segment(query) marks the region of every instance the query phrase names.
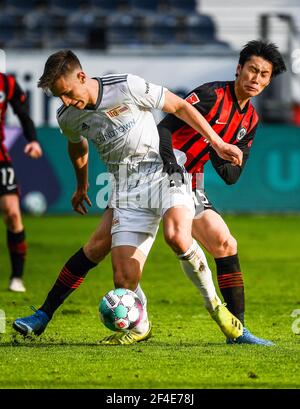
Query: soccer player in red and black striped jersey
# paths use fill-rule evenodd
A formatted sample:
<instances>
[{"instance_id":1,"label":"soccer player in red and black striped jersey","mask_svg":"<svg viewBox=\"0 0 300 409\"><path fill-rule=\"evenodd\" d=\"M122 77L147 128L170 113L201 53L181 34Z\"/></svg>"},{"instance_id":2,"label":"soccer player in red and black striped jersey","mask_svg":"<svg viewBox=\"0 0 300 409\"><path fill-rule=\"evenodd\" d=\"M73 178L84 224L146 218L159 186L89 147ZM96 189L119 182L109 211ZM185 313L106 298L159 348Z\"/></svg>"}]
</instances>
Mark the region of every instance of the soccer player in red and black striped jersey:
<instances>
[{"instance_id":1,"label":"soccer player in red and black striped jersey","mask_svg":"<svg viewBox=\"0 0 300 409\"><path fill-rule=\"evenodd\" d=\"M199 110L213 128L224 141L238 146L243 152L243 162L241 166L235 166L220 158L213 150L205 138L179 119L169 113L158 125L161 142L161 154L163 158L169 157L165 164L176 170L176 163L172 147L183 152L186 156L185 169L193 175L193 186L196 214L193 224L193 235L215 258L219 288L230 311L244 323L244 285L237 250L237 242L230 232L225 222L215 209L204 193L204 165L210 160L220 177L229 185L237 182L246 164L258 123L258 115L251 102L251 98L260 94L269 84L272 78L286 70L283 58L274 44L260 41L249 41L241 51L236 73L236 81L218 81L204 84L196 88L187 95L186 100ZM244 327L244 334L235 342L269 345L268 341L257 338Z\"/></svg>"},{"instance_id":2,"label":"soccer player in red and black striped jersey","mask_svg":"<svg viewBox=\"0 0 300 409\"><path fill-rule=\"evenodd\" d=\"M7 230L7 242L11 263L12 269L9 286L10 291L24 292L25 288L22 279L27 246L25 239L25 232L21 216L18 187L12 162L4 142L5 136L5 116L8 104L10 104L14 112L18 117L23 129L23 133L27 141L24 151L24 153L34 159L39 158L42 154L41 148L36 138L36 132L33 122L28 113L28 109L26 101L26 96L13 76L0 73L0 207Z\"/></svg>"}]
</instances>

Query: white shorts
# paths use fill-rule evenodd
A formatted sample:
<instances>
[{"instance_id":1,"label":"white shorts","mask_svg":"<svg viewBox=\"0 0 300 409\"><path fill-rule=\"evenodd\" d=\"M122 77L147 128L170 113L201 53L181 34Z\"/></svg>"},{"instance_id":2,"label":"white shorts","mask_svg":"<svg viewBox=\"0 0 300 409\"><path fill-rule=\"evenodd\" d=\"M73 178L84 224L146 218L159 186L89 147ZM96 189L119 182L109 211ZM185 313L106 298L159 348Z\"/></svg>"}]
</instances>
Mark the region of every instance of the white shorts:
<instances>
[{"instance_id":1,"label":"white shorts","mask_svg":"<svg viewBox=\"0 0 300 409\"><path fill-rule=\"evenodd\" d=\"M121 232L127 232L136 233L137 237L140 233L144 233L153 238L150 249L154 240L158 230L160 221L167 210L173 207L183 206L189 210L193 219L195 210L190 183L179 186L169 187L169 180L167 187L155 181L149 185L134 189L128 194L127 202L125 202L125 194L122 198L122 206L116 207L113 206L113 218L111 231L112 235L112 247L126 244L126 236L122 235L122 239L122 244L115 244L121 241L117 235ZM136 241L140 245L141 238L137 238ZM131 242L133 236L131 235ZM133 245L128 243L127 245Z\"/></svg>"},{"instance_id":2,"label":"white shorts","mask_svg":"<svg viewBox=\"0 0 300 409\"><path fill-rule=\"evenodd\" d=\"M111 248L125 245L126 246L132 246L138 249L147 257L150 251L156 236L151 235L147 233L131 232L117 232L112 235L112 243Z\"/></svg>"}]
</instances>

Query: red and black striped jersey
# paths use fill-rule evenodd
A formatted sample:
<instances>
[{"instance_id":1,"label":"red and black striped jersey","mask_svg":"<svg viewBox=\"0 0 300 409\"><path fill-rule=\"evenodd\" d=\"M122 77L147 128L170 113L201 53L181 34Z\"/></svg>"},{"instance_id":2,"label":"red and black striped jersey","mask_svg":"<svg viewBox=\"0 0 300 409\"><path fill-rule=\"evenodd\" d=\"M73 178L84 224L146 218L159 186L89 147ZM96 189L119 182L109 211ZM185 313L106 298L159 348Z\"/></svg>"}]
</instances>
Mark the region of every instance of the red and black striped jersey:
<instances>
[{"instance_id":1,"label":"red and black striped jersey","mask_svg":"<svg viewBox=\"0 0 300 409\"><path fill-rule=\"evenodd\" d=\"M229 162L223 160L217 156L215 152L210 146L207 140L195 130L174 115L168 114L161 122L158 126L166 128L172 133L172 141L173 147L184 152L187 156L187 160L185 164L186 170L193 175L203 172L205 163L210 159L220 176L228 183L235 183L241 172L249 155L250 148L256 131L258 120L257 113L250 100L242 110L238 103L234 90L234 81L228 81L226 82L212 82L201 85L188 94L185 99L197 109L207 120L218 135L226 142L237 145L243 152L243 163L242 167L231 166Z\"/></svg>"},{"instance_id":2,"label":"red and black striped jersey","mask_svg":"<svg viewBox=\"0 0 300 409\"><path fill-rule=\"evenodd\" d=\"M4 144L5 132L4 134L5 126L5 116L7 108L8 102L12 107L14 112L18 117L21 123L23 130L24 135L27 140L30 141L36 140L36 133L34 125L28 113L28 109L26 101L26 96L13 76L2 73L0 73L0 161L10 161L10 157Z\"/></svg>"}]
</instances>

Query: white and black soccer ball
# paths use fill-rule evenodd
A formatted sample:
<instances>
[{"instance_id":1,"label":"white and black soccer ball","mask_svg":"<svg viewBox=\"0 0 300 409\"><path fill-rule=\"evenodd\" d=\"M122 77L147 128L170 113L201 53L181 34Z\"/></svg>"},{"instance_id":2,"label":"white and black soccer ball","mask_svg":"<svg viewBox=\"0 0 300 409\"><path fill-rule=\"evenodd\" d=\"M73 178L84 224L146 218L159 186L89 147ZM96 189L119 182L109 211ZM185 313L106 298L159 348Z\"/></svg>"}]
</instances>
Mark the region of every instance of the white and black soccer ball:
<instances>
[{"instance_id":1,"label":"white and black soccer ball","mask_svg":"<svg viewBox=\"0 0 300 409\"><path fill-rule=\"evenodd\" d=\"M31 191L24 196L22 203L24 210L30 214L38 216L42 215L47 209L47 201L43 193L42 193L38 191Z\"/></svg>"},{"instance_id":2,"label":"white and black soccer ball","mask_svg":"<svg viewBox=\"0 0 300 409\"><path fill-rule=\"evenodd\" d=\"M100 302L99 309L100 320L103 322L105 326L114 331L125 331L133 329L142 319L144 314L144 311L142 303L139 297L132 291L128 289L118 288L106 293Z\"/></svg>"}]
</instances>

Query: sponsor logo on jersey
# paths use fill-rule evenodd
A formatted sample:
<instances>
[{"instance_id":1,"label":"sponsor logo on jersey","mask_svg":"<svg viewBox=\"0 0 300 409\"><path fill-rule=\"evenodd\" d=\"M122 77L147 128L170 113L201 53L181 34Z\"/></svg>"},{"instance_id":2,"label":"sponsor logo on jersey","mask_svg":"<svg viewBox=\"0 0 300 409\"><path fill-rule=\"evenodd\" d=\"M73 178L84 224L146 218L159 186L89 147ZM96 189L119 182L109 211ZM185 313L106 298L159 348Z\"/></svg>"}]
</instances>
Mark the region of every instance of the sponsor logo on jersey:
<instances>
[{"instance_id":1,"label":"sponsor logo on jersey","mask_svg":"<svg viewBox=\"0 0 300 409\"><path fill-rule=\"evenodd\" d=\"M118 106L110 110L106 111L105 112L107 116L111 118L116 117L124 113L129 111L129 108L125 106Z\"/></svg>"},{"instance_id":2,"label":"sponsor logo on jersey","mask_svg":"<svg viewBox=\"0 0 300 409\"><path fill-rule=\"evenodd\" d=\"M247 133L247 129L243 127L243 128L240 129L237 135L237 139L238 141L242 140Z\"/></svg>"},{"instance_id":3,"label":"sponsor logo on jersey","mask_svg":"<svg viewBox=\"0 0 300 409\"><path fill-rule=\"evenodd\" d=\"M220 118L215 121L216 124L220 124L224 125L228 122L224 122L220 121Z\"/></svg>"},{"instance_id":4,"label":"sponsor logo on jersey","mask_svg":"<svg viewBox=\"0 0 300 409\"><path fill-rule=\"evenodd\" d=\"M147 82L145 82L146 87L145 94L148 94L150 90L150 84Z\"/></svg>"},{"instance_id":5,"label":"sponsor logo on jersey","mask_svg":"<svg viewBox=\"0 0 300 409\"><path fill-rule=\"evenodd\" d=\"M98 141L102 142L106 141L115 137L119 137L125 134L131 130L134 126L135 125L135 121L134 119L129 122L118 127L110 130L102 135L97 137L95 141L100 140Z\"/></svg>"},{"instance_id":6,"label":"sponsor logo on jersey","mask_svg":"<svg viewBox=\"0 0 300 409\"><path fill-rule=\"evenodd\" d=\"M0 91L0 103L3 103L5 100L6 95L5 94L3 91Z\"/></svg>"},{"instance_id":7,"label":"sponsor logo on jersey","mask_svg":"<svg viewBox=\"0 0 300 409\"><path fill-rule=\"evenodd\" d=\"M186 99L186 101L192 105L193 105L199 102L200 100L197 95L197 94L193 92L193 93L189 95Z\"/></svg>"}]
</instances>

